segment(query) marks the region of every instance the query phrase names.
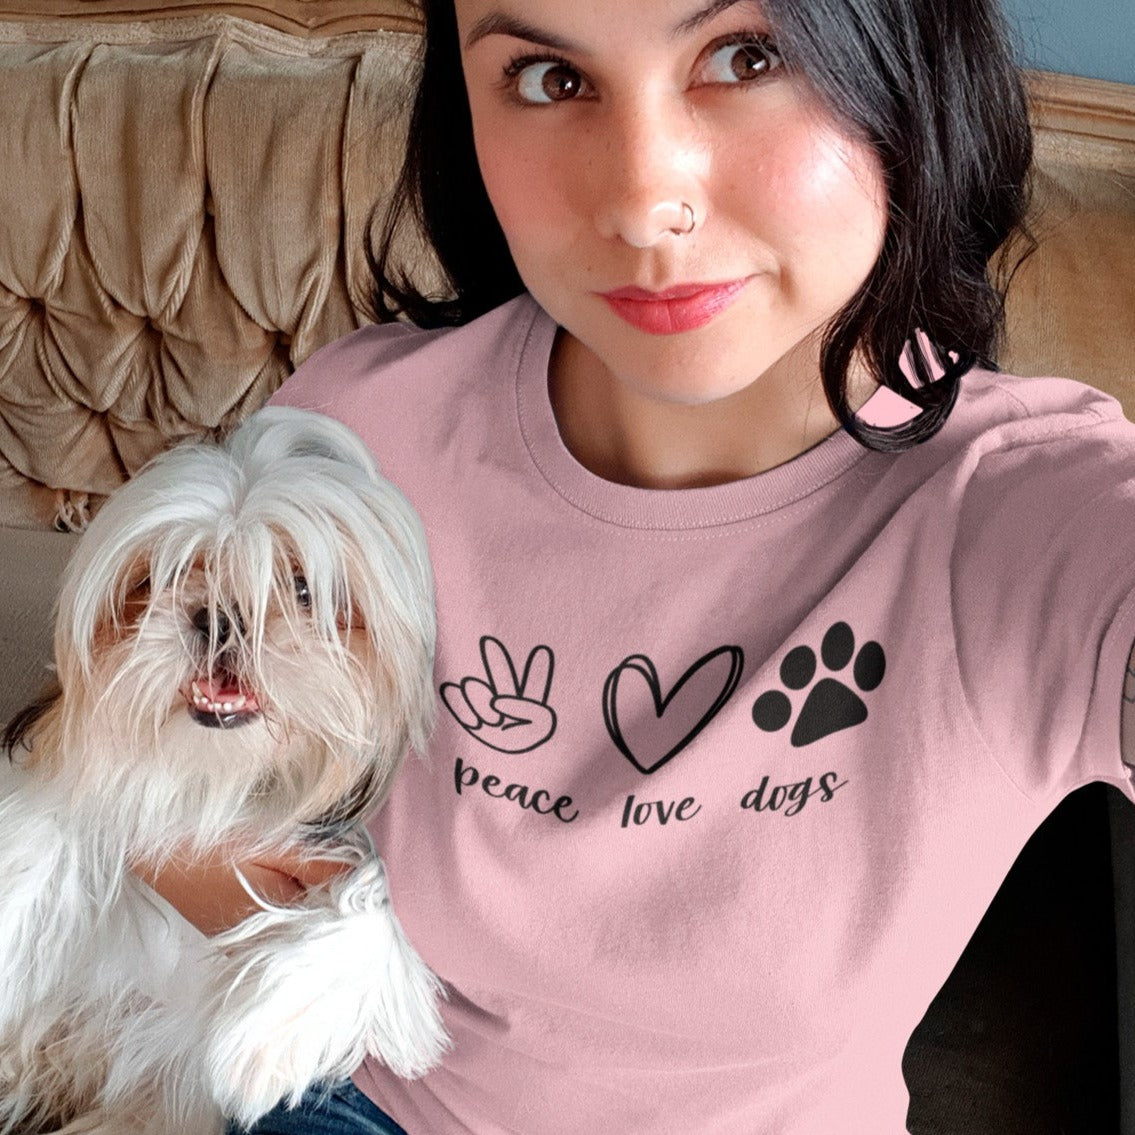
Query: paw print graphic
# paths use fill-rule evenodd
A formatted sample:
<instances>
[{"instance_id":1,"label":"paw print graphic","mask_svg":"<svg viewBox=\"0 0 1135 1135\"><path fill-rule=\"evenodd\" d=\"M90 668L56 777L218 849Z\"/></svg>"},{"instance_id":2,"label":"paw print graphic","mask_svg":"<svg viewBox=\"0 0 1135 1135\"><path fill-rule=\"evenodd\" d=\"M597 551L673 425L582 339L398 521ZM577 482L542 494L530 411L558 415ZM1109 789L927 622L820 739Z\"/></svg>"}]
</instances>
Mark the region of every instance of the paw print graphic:
<instances>
[{"instance_id":1,"label":"paw print graphic","mask_svg":"<svg viewBox=\"0 0 1135 1135\"><path fill-rule=\"evenodd\" d=\"M779 679L788 690L797 691L812 686L802 705L790 738L794 747L806 746L836 732L862 723L868 716L867 705L856 691L871 692L882 683L886 666L885 652L879 642L867 641L857 652L854 632L846 622L836 622L824 635L820 648L820 657L827 671L834 673L844 670L854 660L848 683L830 675L822 677L812 685L817 670L817 660L814 650L804 645L794 647L782 660ZM782 690L771 690L760 695L754 703L752 713L755 724L765 732L774 732L786 727L792 718L793 702Z\"/></svg>"}]
</instances>

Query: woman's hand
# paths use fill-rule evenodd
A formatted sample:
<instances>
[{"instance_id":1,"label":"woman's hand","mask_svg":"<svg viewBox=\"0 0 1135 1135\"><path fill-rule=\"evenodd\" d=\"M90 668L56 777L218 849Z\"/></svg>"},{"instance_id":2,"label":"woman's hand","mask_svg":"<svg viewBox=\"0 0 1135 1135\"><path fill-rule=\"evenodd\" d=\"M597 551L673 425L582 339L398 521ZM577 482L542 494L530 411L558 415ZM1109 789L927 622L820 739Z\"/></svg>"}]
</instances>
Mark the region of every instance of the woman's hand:
<instances>
[{"instance_id":1,"label":"woman's hand","mask_svg":"<svg viewBox=\"0 0 1135 1135\"><path fill-rule=\"evenodd\" d=\"M133 872L162 896L203 933L210 936L231 928L260 909L236 877L239 869L254 892L271 904L285 905L302 899L308 888L323 884L351 868L348 864L310 858L297 851L261 854L252 859L241 859L237 848L222 847L194 858L175 856L158 867L143 863L133 865Z\"/></svg>"}]
</instances>

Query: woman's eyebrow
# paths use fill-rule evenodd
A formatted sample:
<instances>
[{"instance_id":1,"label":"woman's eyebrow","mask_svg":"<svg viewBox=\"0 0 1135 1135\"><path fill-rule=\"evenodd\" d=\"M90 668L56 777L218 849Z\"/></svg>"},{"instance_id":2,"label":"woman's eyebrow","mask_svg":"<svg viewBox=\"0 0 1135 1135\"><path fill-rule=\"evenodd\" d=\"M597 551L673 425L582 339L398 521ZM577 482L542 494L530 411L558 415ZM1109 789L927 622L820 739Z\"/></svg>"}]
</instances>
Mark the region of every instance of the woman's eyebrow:
<instances>
[{"instance_id":1,"label":"woman's eyebrow","mask_svg":"<svg viewBox=\"0 0 1135 1135\"><path fill-rule=\"evenodd\" d=\"M708 5L686 18L676 25L670 34L672 39L676 39L695 31L705 24L709 22L722 12L740 3L752 2L749 0L713 0Z\"/></svg>"},{"instance_id":2,"label":"woman's eyebrow","mask_svg":"<svg viewBox=\"0 0 1135 1135\"><path fill-rule=\"evenodd\" d=\"M559 51L580 51L579 46L568 40L549 32L544 31L515 16L495 10L475 22L465 40L465 50L469 49L480 40L491 35L505 35L521 39Z\"/></svg>"},{"instance_id":3,"label":"woman's eyebrow","mask_svg":"<svg viewBox=\"0 0 1135 1135\"><path fill-rule=\"evenodd\" d=\"M528 41L557 51L583 53L581 46L561 36L545 31L518 17L498 10L489 13L476 21L465 39L465 50L469 49L480 40L492 35L504 35ZM736 5L751 0L714 0L675 25L669 34L670 38L676 39L693 32L716 17L720 13Z\"/></svg>"}]
</instances>

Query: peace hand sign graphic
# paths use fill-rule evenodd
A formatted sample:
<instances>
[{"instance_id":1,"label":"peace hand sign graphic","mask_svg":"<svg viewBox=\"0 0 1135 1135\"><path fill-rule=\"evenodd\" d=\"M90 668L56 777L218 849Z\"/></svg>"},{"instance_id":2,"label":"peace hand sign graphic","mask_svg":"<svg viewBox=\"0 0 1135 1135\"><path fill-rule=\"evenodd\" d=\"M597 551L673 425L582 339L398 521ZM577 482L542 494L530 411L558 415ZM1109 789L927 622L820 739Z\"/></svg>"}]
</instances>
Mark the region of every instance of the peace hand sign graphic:
<instances>
[{"instance_id":1,"label":"peace hand sign graphic","mask_svg":"<svg viewBox=\"0 0 1135 1135\"><path fill-rule=\"evenodd\" d=\"M486 678L466 677L459 683L444 683L440 690L445 705L467 733L483 744L499 752L522 753L535 749L553 735L556 725L556 714L547 703L550 692L554 667L554 658L551 648L541 645L530 651L521 678L506 647L492 636L483 636L480 641L480 651Z\"/></svg>"}]
</instances>

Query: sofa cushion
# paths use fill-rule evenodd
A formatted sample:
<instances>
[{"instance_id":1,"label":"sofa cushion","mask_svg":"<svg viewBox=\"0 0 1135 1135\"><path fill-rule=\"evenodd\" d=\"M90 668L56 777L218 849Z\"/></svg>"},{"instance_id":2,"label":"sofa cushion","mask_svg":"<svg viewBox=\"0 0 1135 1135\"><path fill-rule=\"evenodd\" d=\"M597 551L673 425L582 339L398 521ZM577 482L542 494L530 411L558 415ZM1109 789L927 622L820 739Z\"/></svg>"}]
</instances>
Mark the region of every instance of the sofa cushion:
<instances>
[{"instance_id":1,"label":"sofa cushion","mask_svg":"<svg viewBox=\"0 0 1135 1135\"><path fill-rule=\"evenodd\" d=\"M363 239L375 209L383 209L401 164L408 93L420 40L406 31L377 30L330 37L295 36L227 15L137 23L0 22L0 215L6 219L0 235L0 485L27 489L0 494L0 523L46 524L82 515L85 499L108 493L159 449L181 438L233 422L261 404L290 371L318 346L351 330L367 318L369 283ZM432 262L413 233L404 246L420 280L431 280Z\"/></svg>"}]
</instances>

